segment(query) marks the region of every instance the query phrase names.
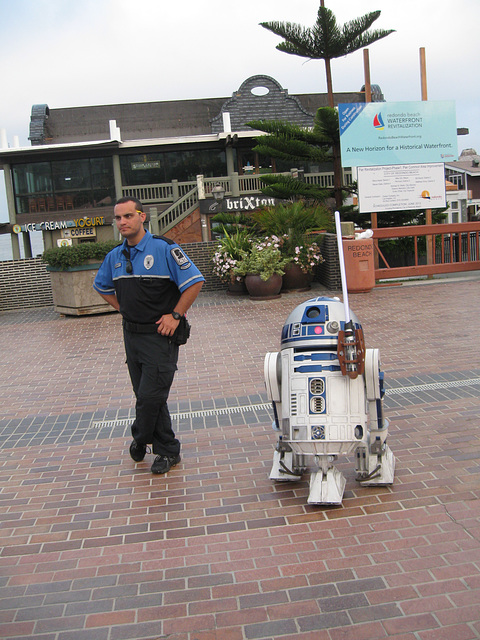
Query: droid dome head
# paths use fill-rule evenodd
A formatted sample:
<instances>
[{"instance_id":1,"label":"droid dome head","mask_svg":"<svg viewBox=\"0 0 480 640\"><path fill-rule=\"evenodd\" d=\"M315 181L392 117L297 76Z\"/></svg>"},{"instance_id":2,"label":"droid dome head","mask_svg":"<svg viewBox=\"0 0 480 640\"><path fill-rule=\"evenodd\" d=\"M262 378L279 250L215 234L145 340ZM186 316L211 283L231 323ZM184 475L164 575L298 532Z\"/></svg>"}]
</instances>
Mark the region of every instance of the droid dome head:
<instances>
[{"instance_id":1,"label":"droid dome head","mask_svg":"<svg viewBox=\"0 0 480 640\"><path fill-rule=\"evenodd\" d=\"M295 308L288 317L283 327L281 339L281 349L305 347L309 348L336 347L338 339L338 332L344 329L345 323L345 314L344 305L338 298L318 297L306 301ZM361 328L358 319L351 313L351 318L356 328Z\"/></svg>"}]
</instances>

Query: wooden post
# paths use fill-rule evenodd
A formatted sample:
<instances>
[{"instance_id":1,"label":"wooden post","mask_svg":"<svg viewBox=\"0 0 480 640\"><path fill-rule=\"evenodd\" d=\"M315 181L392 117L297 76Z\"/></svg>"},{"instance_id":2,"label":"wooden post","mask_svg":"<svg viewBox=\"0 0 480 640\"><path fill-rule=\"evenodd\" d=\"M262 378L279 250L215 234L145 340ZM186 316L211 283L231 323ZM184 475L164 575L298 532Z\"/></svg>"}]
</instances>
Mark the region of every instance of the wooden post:
<instances>
[{"instance_id":1,"label":"wooden post","mask_svg":"<svg viewBox=\"0 0 480 640\"><path fill-rule=\"evenodd\" d=\"M364 66L365 88L365 102L370 104L371 100L371 83L370 79L369 56L369 50L364 48L363 52Z\"/></svg>"},{"instance_id":2,"label":"wooden post","mask_svg":"<svg viewBox=\"0 0 480 640\"><path fill-rule=\"evenodd\" d=\"M427 89L426 66L426 61L425 48L421 47L419 51L420 53L420 62L421 84L421 95L422 101L428 101ZM428 236L426 240L427 258L427 264L429 265L433 264L434 250L434 236ZM426 209L425 214L425 225L432 225L432 209Z\"/></svg>"},{"instance_id":3,"label":"wooden post","mask_svg":"<svg viewBox=\"0 0 480 640\"><path fill-rule=\"evenodd\" d=\"M365 92L365 102L370 104L371 100L371 82L370 78L369 55L369 50L364 48L363 53L364 64ZM378 222L377 213L371 213L371 226L372 230L378 228ZM379 256L378 251L374 251L374 268L377 269L379 268ZM378 240L374 239L374 246L378 248Z\"/></svg>"}]
</instances>

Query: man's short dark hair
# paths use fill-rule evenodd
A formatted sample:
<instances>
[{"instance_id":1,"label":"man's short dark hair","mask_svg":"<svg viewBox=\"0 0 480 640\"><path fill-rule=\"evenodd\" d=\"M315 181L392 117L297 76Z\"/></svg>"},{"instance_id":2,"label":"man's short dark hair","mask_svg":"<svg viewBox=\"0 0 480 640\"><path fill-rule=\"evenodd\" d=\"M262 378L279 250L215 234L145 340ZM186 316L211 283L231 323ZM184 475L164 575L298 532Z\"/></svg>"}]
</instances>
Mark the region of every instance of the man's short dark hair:
<instances>
[{"instance_id":1,"label":"man's short dark hair","mask_svg":"<svg viewBox=\"0 0 480 640\"><path fill-rule=\"evenodd\" d=\"M137 210L142 212L144 211L143 206L143 204L137 199L128 195L117 200L115 206L119 204L122 204L128 202L132 202L134 203Z\"/></svg>"}]
</instances>

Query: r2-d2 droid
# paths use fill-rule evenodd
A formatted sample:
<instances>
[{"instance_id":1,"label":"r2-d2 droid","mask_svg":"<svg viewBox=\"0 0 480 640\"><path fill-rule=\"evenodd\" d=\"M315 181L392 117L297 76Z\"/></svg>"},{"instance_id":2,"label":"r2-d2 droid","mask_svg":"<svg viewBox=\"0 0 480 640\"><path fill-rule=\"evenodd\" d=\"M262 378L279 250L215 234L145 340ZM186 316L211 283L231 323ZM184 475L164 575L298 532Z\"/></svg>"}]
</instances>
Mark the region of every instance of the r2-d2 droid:
<instances>
[{"instance_id":1,"label":"r2-d2 droid","mask_svg":"<svg viewBox=\"0 0 480 640\"><path fill-rule=\"evenodd\" d=\"M277 481L299 480L306 471L311 470L308 504L341 504L346 481L342 473L333 465L339 454L355 455L357 480L364 486L392 484L394 477L394 457L386 442L388 426L383 414L382 400L384 393L379 353L378 349L365 349L362 327L356 317L349 313L346 319L344 304L337 298L319 297L307 301L296 307L288 317L282 331L280 352L266 354L264 364L265 381L268 396L273 405L276 425L279 432L270 478Z\"/></svg>"}]
</instances>

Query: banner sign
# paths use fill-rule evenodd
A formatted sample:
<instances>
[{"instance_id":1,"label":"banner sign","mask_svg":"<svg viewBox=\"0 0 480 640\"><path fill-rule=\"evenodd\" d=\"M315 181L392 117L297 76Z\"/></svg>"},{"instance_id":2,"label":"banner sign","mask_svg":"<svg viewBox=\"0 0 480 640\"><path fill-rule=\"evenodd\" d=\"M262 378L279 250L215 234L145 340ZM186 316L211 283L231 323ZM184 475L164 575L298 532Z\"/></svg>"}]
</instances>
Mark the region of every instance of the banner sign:
<instances>
[{"instance_id":1,"label":"banner sign","mask_svg":"<svg viewBox=\"0 0 480 640\"><path fill-rule=\"evenodd\" d=\"M351 167L429 163L450 162L458 159L455 102L422 101L423 102L385 102L338 104L339 114L341 157L343 167Z\"/></svg>"},{"instance_id":2,"label":"banner sign","mask_svg":"<svg viewBox=\"0 0 480 640\"><path fill-rule=\"evenodd\" d=\"M417 164L363 167L358 167L357 171L359 206L360 213L365 213L408 210L442 208L446 208L446 190L444 168L443 162L433 164Z\"/></svg>"},{"instance_id":3,"label":"banner sign","mask_svg":"<svg viewBox=\"0 0 480 640\"><path fill-rule=\"evenodd\" d=\"M21 225L17 224L13 226L12 231L17 234L22 232L39 231L50 231L72 229L74 228L79 229L90 228L104 225L106 224L104 216L97 216L95 217L87 217L71 220L61 220L45 221L28 223ZM70 235L65 232L62 237L80 236L83 234L72 232ZM96 232L84 235L96 235Z\"/></svg>"},{"instance_id":4,"label":"banner sign","mask_svg":"<svg viewBox=\"0 0 480 640\"><path fill-rule=\"evenodd\" d=\"M274 206L278 201L276 198L263 196L257 196L232 197L227 197L220 201L217 201L211 198L199 200L200 208L200 213L212 213L227 212L229 213L253 211L260 208L270 206Z\"/></svg>"}]
</instances>

